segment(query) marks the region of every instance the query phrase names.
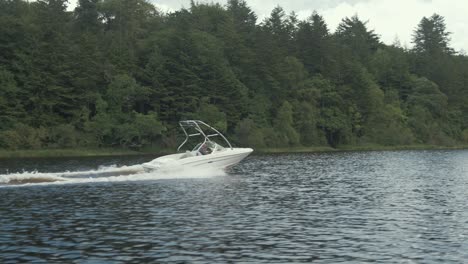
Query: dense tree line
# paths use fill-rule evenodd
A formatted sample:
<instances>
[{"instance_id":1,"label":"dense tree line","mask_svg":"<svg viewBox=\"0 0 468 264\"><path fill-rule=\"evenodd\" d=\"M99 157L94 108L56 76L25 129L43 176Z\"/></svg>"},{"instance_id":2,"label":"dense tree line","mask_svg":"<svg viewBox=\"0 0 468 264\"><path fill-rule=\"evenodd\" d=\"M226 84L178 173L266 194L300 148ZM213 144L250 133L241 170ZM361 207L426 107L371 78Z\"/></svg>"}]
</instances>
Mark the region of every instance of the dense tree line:
<instances>
[{"instance_id":1,"label":"dense tree line","mask_svg":"<svg viewBox=\"0 0 468 264\"><path fill-rule=\"evenodd\" d=\"M22 0L0 0L0 148L17 149L84 147L119 147L150 146L169 147L174 145L177 121L187 118L199 118L214 125L234 138L237 144L256 147L326 146L373 144L388 145L423 144L451 145L468 142L468 57L452 49L444 18L436 14L422 19L413 34L414 48L407 49L396 43L387 46L358 16L344 18L333 34L320 14L314 13L306 20L299 20L294 13L288 14L278 6L261 22L244 0L229 0L227 5L192 3L190 8L164 14L145 0L81 0L73 12L67 11L65 0L39 0L33 3Z\"/></svg>"}]
</instances>

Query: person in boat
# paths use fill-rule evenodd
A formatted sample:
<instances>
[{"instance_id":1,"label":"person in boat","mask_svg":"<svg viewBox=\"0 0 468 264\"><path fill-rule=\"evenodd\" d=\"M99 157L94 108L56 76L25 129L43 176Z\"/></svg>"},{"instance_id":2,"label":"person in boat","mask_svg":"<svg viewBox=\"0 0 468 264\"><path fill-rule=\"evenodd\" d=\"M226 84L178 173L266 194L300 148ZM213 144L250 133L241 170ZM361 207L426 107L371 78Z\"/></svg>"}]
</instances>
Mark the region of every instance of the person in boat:
<instances>
[{"instance_id":1,"label":"person in boat","mask_svg":"<svg viewBox=\"0 0 468 264\"><path fill-rule=\"evenodd\" d=\"M207 145L209 144L205 143L201 146L200 150L199 150L202 155L206 155L211 153L212 151L212 149Z\"/></svg>"}]
</instances>

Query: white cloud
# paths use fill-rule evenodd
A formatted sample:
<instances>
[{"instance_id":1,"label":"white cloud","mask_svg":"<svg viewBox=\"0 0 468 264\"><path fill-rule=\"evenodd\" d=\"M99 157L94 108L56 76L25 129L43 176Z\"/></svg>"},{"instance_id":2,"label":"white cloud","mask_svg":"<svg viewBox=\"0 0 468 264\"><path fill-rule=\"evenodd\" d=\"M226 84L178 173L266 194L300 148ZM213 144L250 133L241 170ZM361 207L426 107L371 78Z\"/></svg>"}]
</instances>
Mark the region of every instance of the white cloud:
<instances>
[{"instance_id":1,"label":"white cloud","mask_svg":"<svg viewBox=\"0 0 468 264\"><path fill-rule=\"evenodd\" d=\"M164 13L173 12L177 10L178 9L173 7L173 6L165 4L155 3L154 2L154 6L156 6L158 10L163 12Z\"/></svg>"},{"instance_id":2,"label":"white cloud","mask_svg":"<svg viewBox=\"0 0 468 264\"><path fill-rule=\"evenodd\" d=\"M68 0L67 9L67 10L71 11L74 10L74 9L77 5L78 0Z\"/></svg>"}]
</instances>

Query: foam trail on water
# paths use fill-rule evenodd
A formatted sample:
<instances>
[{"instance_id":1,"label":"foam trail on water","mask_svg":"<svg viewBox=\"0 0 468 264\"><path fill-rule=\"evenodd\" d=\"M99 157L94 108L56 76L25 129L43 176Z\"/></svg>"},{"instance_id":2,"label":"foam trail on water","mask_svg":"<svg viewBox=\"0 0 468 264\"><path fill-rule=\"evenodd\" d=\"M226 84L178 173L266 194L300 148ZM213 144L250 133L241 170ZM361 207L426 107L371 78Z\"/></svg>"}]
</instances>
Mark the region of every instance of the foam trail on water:
<instances>
[{"instance_id":1,"label":"foam trail on water","mask_svg":"<svg viewBox=\"0 0 468 264\"><path fill-rule=\"evenodd\" d=\"M25 172L23 173L19 173L0 175L0 185L6 184L10 184L14 185L15 184L33 183L56 182L61 181L65 181L68 179L52 174L54 173L47 173L29 172Z\"/></svg>"},{"instance_id":2,"label":"foam trail on water","mask_svg":"<svg viewBox=\"0 0 468 264\"><path fill-rule=\"evenodd\" d=\"M202 178L208 178L216 176L225 176L224 170L197 169L177 170L169 172L157 172L145 173L140 165L134 165L130 166L115 167L117 166L102 167L97 170L69 172L53 173L27 172L0 175L0 187L11 186L51 185L88 183L111 182L139 181L143 181L167 179L179 179Z\"/></svg>"},{"instance_id":3,"label":"foam trail on water","mask_svg":"<svg viewBox=\"0 0 468 264\"><path fill-rule=\"evenodd\" d=\"M102 166L100 167L96 170L82 171L78 171L70 172L70 171L58 173L54 173L54 175L62 177L80 177L97 176L101 176L126 175L144 172L143 171L143 167L139 164L138 165L128 166L117 167L116 165L106 166Z\"/></svg>"}]
</instances>

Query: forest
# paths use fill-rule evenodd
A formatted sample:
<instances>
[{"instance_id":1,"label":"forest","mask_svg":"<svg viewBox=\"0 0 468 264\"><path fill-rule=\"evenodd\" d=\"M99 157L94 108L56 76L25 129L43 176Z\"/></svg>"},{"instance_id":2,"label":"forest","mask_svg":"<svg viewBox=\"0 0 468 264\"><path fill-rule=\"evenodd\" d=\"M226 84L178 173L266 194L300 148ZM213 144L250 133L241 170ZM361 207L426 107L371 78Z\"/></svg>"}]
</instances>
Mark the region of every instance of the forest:
<instances>
[{"instance_id":1,"label":"forest","mask_svg":"<svg viewBox=\"0 0 468 264\"><path fill-rule=\"evenodd\" d=\"M397 41L391 45L383 43L378 34L369 28L366 21L357 16L344 18L336 29L329 28L321 14L314 12L306 20L300 20L295 13L287 13L279 5L261 22L245 0L230 0L224 5L192 2L189 8L167 13L145 0L80 0L74 11L67 11L67 0L0 0L0 150L72 148L172 148L177 142L176 130L179 119L201 119L226 133L236 146L289 148L303 146L395 146L423 144L445 146L468 145L468 58L464 52L455 50L450 45L450 32L444 18L437 14L422 18L414 27L413 42L410 48L404 47Z\"/></svg>"}]
</instances>

